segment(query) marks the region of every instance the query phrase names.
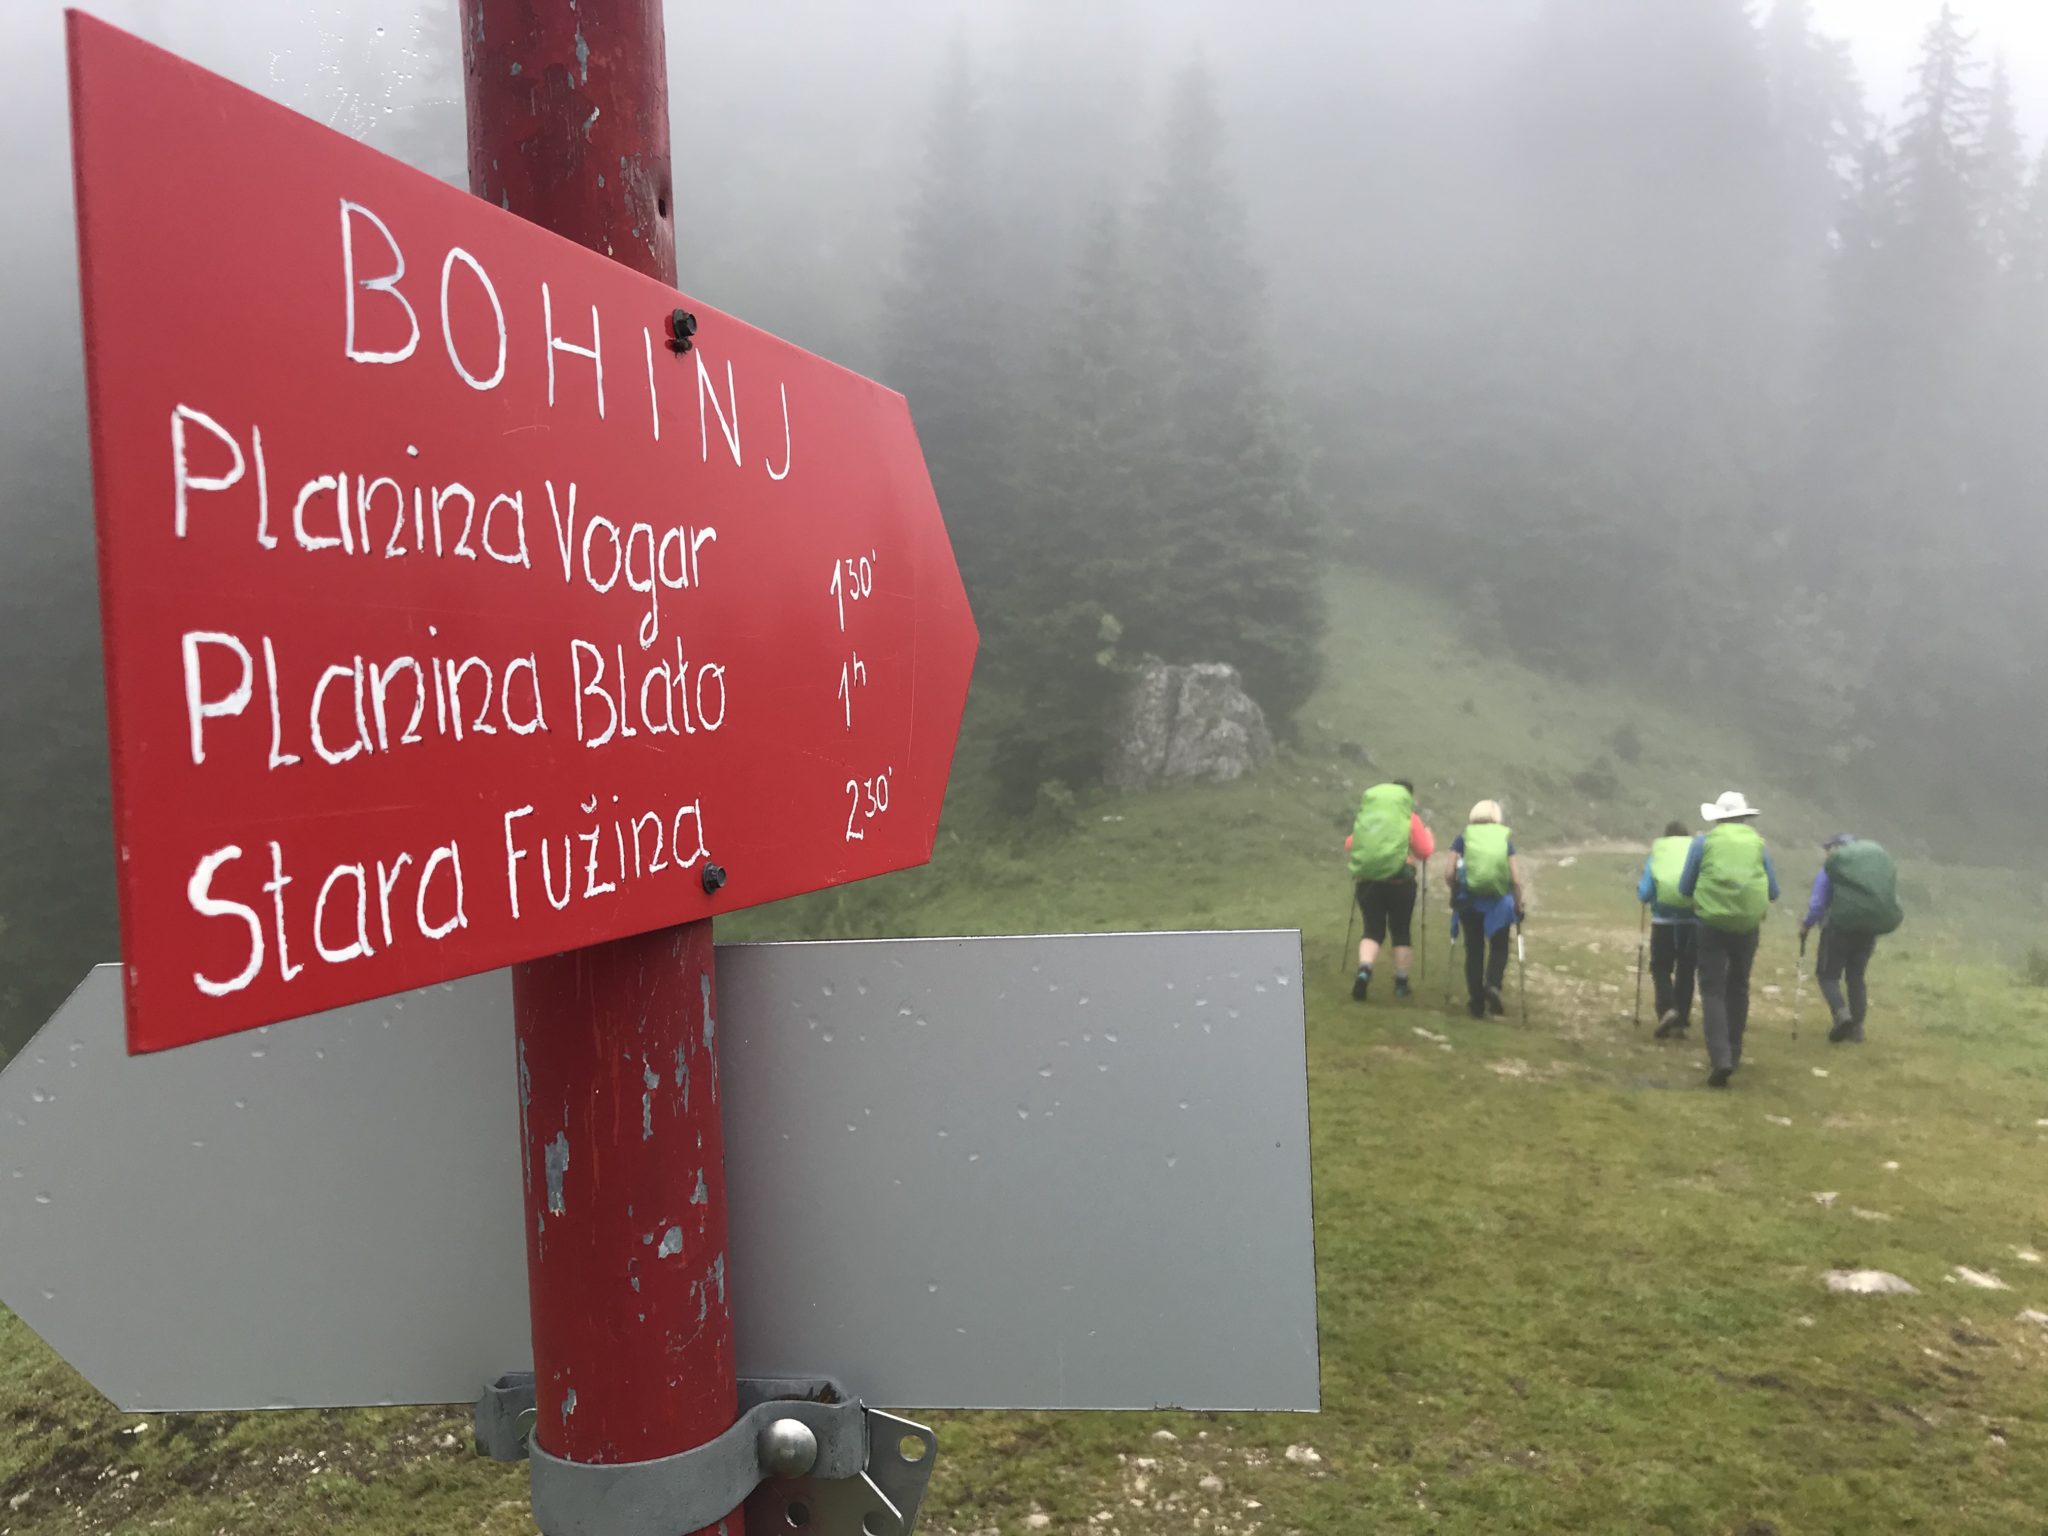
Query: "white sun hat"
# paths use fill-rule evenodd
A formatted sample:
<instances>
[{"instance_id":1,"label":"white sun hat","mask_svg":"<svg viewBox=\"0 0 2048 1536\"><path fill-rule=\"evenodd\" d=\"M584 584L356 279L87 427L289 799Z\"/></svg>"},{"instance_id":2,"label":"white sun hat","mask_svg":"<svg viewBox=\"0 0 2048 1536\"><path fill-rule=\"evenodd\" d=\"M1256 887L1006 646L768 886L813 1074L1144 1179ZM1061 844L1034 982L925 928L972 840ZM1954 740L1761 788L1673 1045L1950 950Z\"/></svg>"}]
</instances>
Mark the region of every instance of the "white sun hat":
<instances>
[{"instance_id":1,"label":"white sun hat","mask_svg":"<svg viewBox=\"0 0 2048 1536\"><path fill-rule=\"evenodd\" d=\"M1742 793L1731 790L1722 794L1716 802L1702 806L1701 813L1704 820L1714 822L1749 818L1761 814L1757 809L1749 805Z\"/></svg>"}]
</instances>

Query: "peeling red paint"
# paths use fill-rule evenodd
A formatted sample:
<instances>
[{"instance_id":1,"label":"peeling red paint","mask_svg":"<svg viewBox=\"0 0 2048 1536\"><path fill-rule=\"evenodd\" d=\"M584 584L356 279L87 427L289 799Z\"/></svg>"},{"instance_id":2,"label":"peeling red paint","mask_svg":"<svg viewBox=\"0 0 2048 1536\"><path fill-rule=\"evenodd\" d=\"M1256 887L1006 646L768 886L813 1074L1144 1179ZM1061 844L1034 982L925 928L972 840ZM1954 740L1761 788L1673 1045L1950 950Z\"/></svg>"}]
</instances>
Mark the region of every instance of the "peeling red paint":
<instances>
[{"instance_id":1,"label":"peeling red paint","mask_svg":"<svg viewBox=\"0 0 2048 1536\"><path fill-rule=\"evenodd\" d=\"M715 1030L706 1038L705 1013L716 1009L711 924L704 922L587 948L514 968L516 1040L533 1086L521 1157L540 1163L563 1137L570 1152L557 1180L539 1181L528 1195L528 1254L541 1442L553 1455L603 1464L670 1455L716 1436L735 1418L735 1373L726 1275L726 1193L723 1157L700 1158L695 1145L723 1146L719 1102L700 1093L686 1106L681 1085L665 1074L650 1084L644 1062L682 1058L695 1076L715 1071ZM574 1415L565 1412L571 1379L577 1392Z\"/></svg>"},{"instance_id":2,"label":"peeling red paint","mask_svg":"<svg viewBox=\"0 0 2048 1536\"><path fill-rule=\"evenodd\" d=\"M560 0L463 0L463 41L468 93L470 186L474 193L672 285L676 278L662 15L659 0L585 0L577 7Z\"/></svg>"}]
</instances>

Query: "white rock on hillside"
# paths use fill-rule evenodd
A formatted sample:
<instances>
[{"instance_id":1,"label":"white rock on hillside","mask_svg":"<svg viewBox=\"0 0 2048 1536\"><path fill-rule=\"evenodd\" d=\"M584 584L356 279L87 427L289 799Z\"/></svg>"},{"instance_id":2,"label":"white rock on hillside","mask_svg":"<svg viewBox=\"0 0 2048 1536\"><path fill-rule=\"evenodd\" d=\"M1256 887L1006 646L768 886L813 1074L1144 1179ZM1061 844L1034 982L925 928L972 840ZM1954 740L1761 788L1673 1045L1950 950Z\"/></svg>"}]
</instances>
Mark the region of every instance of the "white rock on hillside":
<instances>
[{"instance_id":1,"label":"white rock on hillside","mask_svg":"<svg viewBox=\"0 0 2048 1536\"><path fill-rule=\"evenodd\" d=\"M1918 1294L1917 1288L1899 1276L1887 1272L1872 1270L1830 1270L1823 1277L1829 1291L1840 1294Z\"/></svg>"},{"instance_id":2,"label":"white rock on hillside","mask_svg":"<svg viewBox=\"0 0 2048 1536\"><path fill-rule=\"evenodd\" d=\"M1993 1274L1982 1272L1966 1266L1955 1266L1950 1278L1972 1287L1987 1290L2011 1290L2010 1286Z\"/></svg>"},{"instance_id":3,"label":"white rock on hillside","mask_svg":"<svg viewBox=\"0 0 2048 1536\"><path fill-rule=\"evenodd\" d=\"M1114 722L1105 780L1111 787L1128 790L1195 782L1227 782L1244 776L1272 756L1273 742L1262 708L1246 694L1236 669L1218 662L1176 666L1148 658L1135 676Z\"/></svg>"}]
</instances>

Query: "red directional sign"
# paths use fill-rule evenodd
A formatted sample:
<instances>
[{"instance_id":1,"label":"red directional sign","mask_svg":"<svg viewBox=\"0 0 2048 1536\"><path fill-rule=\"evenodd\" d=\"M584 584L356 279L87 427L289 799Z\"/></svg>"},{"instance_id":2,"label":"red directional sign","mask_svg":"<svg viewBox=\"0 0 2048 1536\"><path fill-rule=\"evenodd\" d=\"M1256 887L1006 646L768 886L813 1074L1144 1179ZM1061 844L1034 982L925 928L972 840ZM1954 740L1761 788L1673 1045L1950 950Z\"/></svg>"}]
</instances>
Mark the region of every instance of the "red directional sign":
<instances>
[{"instance_id":1,"label":"red directional sign","mask_svg":"<svg viewBox=\"0 0 2048 1536\"><path fill-rule=\"evenodd\" d=\"M75 12L71 24L74 145L130 1048L159 1049L916 864L929 858L977 637L903 398ZM670 329L679 307L697 320L686 351Z\"/></svg>"}]
</instances>

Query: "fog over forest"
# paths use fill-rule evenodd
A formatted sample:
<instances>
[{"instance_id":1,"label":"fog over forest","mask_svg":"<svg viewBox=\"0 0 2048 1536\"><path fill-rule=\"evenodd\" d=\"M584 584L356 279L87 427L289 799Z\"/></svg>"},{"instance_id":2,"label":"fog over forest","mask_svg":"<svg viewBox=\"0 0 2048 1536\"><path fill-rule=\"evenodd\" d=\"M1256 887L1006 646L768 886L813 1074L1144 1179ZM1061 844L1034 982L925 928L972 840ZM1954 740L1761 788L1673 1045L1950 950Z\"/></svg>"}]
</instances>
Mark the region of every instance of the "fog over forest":
<instances>
[{"instance_id":1,"label":"fog over forest","mask_svg":"<svg viewBox=\"0 0 2048 1536\"><path fill-rule=\"evenodd\" d=\"M1327 654L1322 573L1336 561L1396 574L1457 614L1466 645L1689 705L1764 744L1802 795L1884 808L1899 843L2000 856L2011 816L2046 788L2048 528L2048 43L2023 11L1886 0L1881 39L1859 53L1821 0L1359 0L1347 6L1141 3L801 4L669 10L680 282L685 289L908 394L984 636L956 793L1003 817L1047 816L1100 789L1107 711L1139 658L1230 662L1285 739L1326 667L1406 668L1400 632L1367 657ZM0 1057L26 1037L89 964L116 956L107 783L58 4L25 0L6 123L0 550ZM453 0L298 5L108 0L94 11L438 175L459 181L464 153ZM1902 10L1917 41L1902 79L1864 80L1858 59L1894 56ZM1584 744L1592 780L1616 744Z\"/></svg>"}]
</instances>

